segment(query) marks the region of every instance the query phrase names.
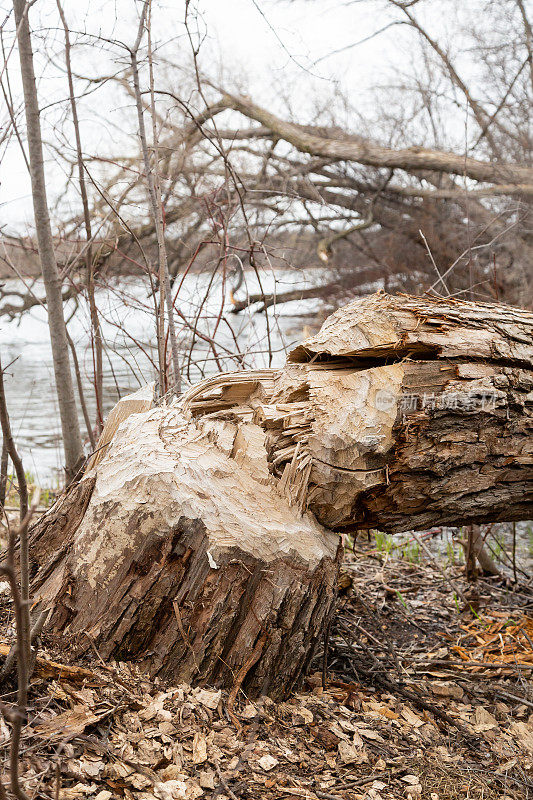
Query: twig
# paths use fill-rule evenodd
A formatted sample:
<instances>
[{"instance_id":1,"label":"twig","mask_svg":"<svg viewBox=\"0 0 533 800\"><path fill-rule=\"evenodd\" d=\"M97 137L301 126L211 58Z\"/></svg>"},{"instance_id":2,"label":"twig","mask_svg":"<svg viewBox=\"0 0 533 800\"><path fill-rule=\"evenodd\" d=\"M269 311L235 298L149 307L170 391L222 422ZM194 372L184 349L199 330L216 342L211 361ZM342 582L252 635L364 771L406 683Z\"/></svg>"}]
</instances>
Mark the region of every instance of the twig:
<instances>
[{"instance_id":1,"label":"twig","mask_svg":"<svg viewBox=\"0 0 533 800\"><path fill-rule=\"evenodd\" d=\"M332 617L329 618L324 634L323 641L323 648L324 648L322 664L322 687L324 691L327 689L327 681L328 651L330 635L332 619Z\"/></svg>"},{"instance_id":2,"label":"twig","mask_svg":"<svg viewBox=\"0 0 533 800\"><path fill-rule=\"evenodd\" d=\"M468 746L473 748L477 748L478 744L475 738L465 726L462 722L453 718L432 703L424 699L414 692L408 689L399 682L392 679L384 667L375 656L371 649L362 642L357 642L370 656L376 668L376 672L372 672L364 667L359 663L357 665L357 671L362 673L372 680L380 684L393 693L398 693L420 708L429 712L443 722L458 729L464 736ZM344 636L342 636L349 648L353 651L353 644L348 641ZM341 627L345 627L341 622Z\"/></svg>"},{"instance_id":3,"label":"twig","mask_svg":"<svg viewBox=\"0 0 533 800\"><path fill-rule=\"evenodd\" d=\"M525 698L513 694L499 688L495 690L495 694L513 700L529 707L533 709L533 702Z\"/></svg>"},{"instance_id":4,"label":"twig","mask_svg":"<svg viewBox=\"0 0 533 800\"><path fill-rule=\"evenodd\" d=\"M5 508L5 503L7 491L7 475L9 455L7 442L4 436L2 439L2 448L0 462L0 508Z\"/></svg>"},{"instance_id":5,"label":"twig","mask_svg":"<svg viewBox=\"0 0 533 800\"><path fill-rule=\"evenodd\" d=\"M81 407L91 448L94 452L96 448L96 442L90 421L86 403L80 369L75 346L73 341L67 329L66 333L73 360L73 364Z\"/></svg>"},{"instance_id":6,"label":"twig","mask_svg":"<svg viewBox=\"0 0 533 800\"><path fill-rule=\"evenodd\" d=\"M28 499L27 484L22 461L15 446L12 434L7 407L3 376L4 375L0 359L0 421L3 437L17 477L18 485L20 509L20 521L23 522L28 510Z\"/></svg>"},{"instance_id":7,"label":"twig","mask_svg":"<svg viewBox=\"0 0 533 800\"><path fill-rule=\"evenodd\" d=\"M133 82L138 121L138 129L149 196L151 213L156 234L158 248L160 293L158 328L158 341L160 364L160 393L165 394L164 323L164 306L166 301L174 380L174 388L178 393L181 389L181 378L178 349L174 323L174 314L170 286L167 255L165 244L163 214L158 169L158 159L157 136L155 121L152 50L151 45L150 25L147 21L147 12L151 11L151 0L145 0L140 17L137 35L134 45L130 50L130 57L133 75ZM150 162L144 118L139 76L138 53L145 27L148 31L150 83L150 89L153 129L154 167Z\"/></svg>"},{"instance_id":8,"label":"twig","mask_svg":"<svg viewBox=\"0 0 533 800\"><path fill-rule=\"evenodd\" d=\"M237 695L246 676L254 664L258 661L266 641L267 635L266 631L261 634L250 655L239 671L229 694L226 708L229 715L239 732L242 730L242 726L233 712L234 705Z\"/></svg>"},{"instance_id":9,"label":"twig","mask_svg":"<svg viewBox=\"0 0 533 800\"><path fill-rule=\"evenodd\" d=\"M431 561L441 574L446 582L449 584L457 596L460 597L467 607L470 605L469 601L461 590L454 583L451 578L447 575L445 571L433 554L429 550L424 542L418 536L415 531L411 531L413 536L417 542L422 548Z\"/></svg>"},{"instance_id":10,"label":"twig","mask_svg":"<svg viewBox=\"0 0 533 800\"><path fill-rule=\"evenodd\" d=\"M50 612L50 608L45 610L41 611L30 631L30 646L39 637ZM14 666L17 653L17 647L15 644L11 649L7 656L3 666L0 672L0 683L2 683L10 674ZM31 677L37 654L37 650L33 653L31 667L28 676L28 681Z\"/></svg>"},{"instance_id":11,"label":"twig","mask_svg":"<svg viewBox=\"0 0 533 800\"><path fill-rule=\"evenodd\" d=\"M29 599L17 585L15 569L15 543L18 537L21 544L21 573L22 571L22 543L26 542L26 553L28 527L32 516L34 503L16 530L10 531L7 559L6 564L0 566L0 574L5 576L10 585L14 605L17 641L17 704L11 719L12 729L10 753L10 777L11 789L18 800L28 800L28 796L21 787L19 775L19 756L22 725L26 721L30 657ZM38 506L38 492L35 505ZM27 561L24 570L28 571ZM21 576L21 587L23 582Z\"/></svg>"},{"instance_id":12,"label":"twig","mask_svg":"<svg viewBox=\"0 0 533 800\"><path fill-rule=\"evenodd\" d=\"M517 535L516 526L516 522L512 522L512 563L514 583L518 582L517 576L516 553L516 545Z\"/></svg>"},{"instance_id":13,"label":"twig","mask_svg":"<svg viewBox=\"0 0 533 800\"><path fill-rule=\"evenodd\" d=\"M224 777L222 772L218 763L215 763L215 769L218 777L222 786L227 793L231 800L239 800L235 794L233 793Z\"/></svg>"}]
</instances>

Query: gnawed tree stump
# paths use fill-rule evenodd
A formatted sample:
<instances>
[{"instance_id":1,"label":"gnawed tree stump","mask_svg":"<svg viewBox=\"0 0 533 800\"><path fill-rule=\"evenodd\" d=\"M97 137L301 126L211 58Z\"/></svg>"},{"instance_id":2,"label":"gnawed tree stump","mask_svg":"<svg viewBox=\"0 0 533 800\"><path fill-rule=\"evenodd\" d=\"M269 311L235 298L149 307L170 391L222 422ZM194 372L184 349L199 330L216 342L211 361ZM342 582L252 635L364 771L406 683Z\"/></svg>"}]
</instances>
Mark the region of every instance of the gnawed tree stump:
<instances>
[{"instance_id":1,"label":"gnawed tree stump","mask_svg":"<svg viewBox=\"0 0 533 800\"><path fill-rule=\"evenodd\" d=\"M262 430L254 425L211 420L190 421L179 408L161 407L130 416L119 428L106 455L95 470L87 475L73 492L92 494L82 517L72 514L72 529L62 531L63 541L53 554L45 544L54 534L49 524L53 514L42 519L33 532L34 553L40 557L40 568L35 577L33 594L55 605L48 631L61 637L62 643L78 654L89 651L93 643L104 657L148 662L150 672L172 680L231 686L241 677L251 695L266 691L277 696L291 690L302 676L332 610L339 545L338 536L323 529L309 514L302 519L277 493L267 468Z\"/></svg>"},{"instance_id":2,"label":"gnawed tree stump","mask_svg":"<svg viewBox=\"0 0 533 800\"><path fill-rule=\"evenodd\" d=\"M427 298L391 297L379 294L350 304L327 320L320 333L293 351L285 368L217 376L199 384L170 406L152 406L151 389L121 404L102 434L100 455L80 482L33 527L31 549L34 565L33 595L54 608L47 627L80 654L96 646L103 656L145 662L151 673L167 678L230 687L241 683L249 694L285 695L298 683L331 616L340 550L337 532L372 527L393 531L425 528L437 523L457 524L528 518L533 515L533 370L533 314L518 309Z\"/></svg>"}]
</instances>

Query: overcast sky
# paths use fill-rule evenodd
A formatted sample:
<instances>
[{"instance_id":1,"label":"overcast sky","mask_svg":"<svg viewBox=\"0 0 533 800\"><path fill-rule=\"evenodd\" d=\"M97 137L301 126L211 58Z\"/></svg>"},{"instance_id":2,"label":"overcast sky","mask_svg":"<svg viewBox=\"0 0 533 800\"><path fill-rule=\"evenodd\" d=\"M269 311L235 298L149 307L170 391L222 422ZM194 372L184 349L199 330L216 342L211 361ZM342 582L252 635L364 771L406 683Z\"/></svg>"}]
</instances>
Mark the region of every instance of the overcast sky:
<instances>
[{"instance_id":1,"label":"overcast sky","mask_svg":"<svg viewBox=\"0 0 533 800\"><path fill-rule=\"evenodd\" d=\"M318 97L326 104L333 103L339 86L357 108L363 110L369 97L367 89L393 79L411 61L413 37L402 27L391 27L375 38L366 39L389 24L392 18L383 0L293 0L198 0L198 30L203 38L199 59L203 70L217 79L222 69L227 88L242 88L258 101L281 112L288 101L293 108L303 108ZM72 56L75 71L98 76L127 63L118 46L98 46L95 35L131 43L134 39L139 6L134 0L97 1L79 0L72 4L63 0L75 44ZM70 123L65 121L66 80L63 69L64 47L55 0L37 0L31 11L39 80L39 91L47 140L59 149L72 146ZM0 150L0 220L3 230L24 230L32 221L29 178L15 138ZM127 119L112 90L100 89L80 103L85 150L99 152L126 135ZM154 37L161 45L161 53L184 65L191 55L183 24L184 0L154 2ZM64 182L52 149L46 154L50 204L58 198ZM13 51L7 65L14 98L21 100L18 78L18 54ZM435 28L445 25L439 0L432 0L432 9L426 12ZM5 41L8 48L14 36L11 18L5 24ZM0 14L4 20L11 9L11 0L0 0ZM0 124L8 124L8 113L2 108ZM453 0L444 0L451 13L455 7ZM473 8L477 0L469 0Z\"/></svg>"}]
</instances>

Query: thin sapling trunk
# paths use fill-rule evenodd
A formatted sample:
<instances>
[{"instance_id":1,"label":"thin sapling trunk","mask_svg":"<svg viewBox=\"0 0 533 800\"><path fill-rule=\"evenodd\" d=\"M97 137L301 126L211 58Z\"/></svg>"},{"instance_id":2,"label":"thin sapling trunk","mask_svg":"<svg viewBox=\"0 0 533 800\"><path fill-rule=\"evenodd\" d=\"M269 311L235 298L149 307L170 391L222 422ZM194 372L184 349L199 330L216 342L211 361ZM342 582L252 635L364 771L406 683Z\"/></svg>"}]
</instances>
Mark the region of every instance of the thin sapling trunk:
<instances>
[{"instance_id":1,"label":"thin sapling trunk","mask_svg":"<svg viewBox=\"0 0 533 800\"><path fill-rule=\"evenodd\" d=\"M76 472L83 458L83 452L73 384L71 373L60 279L55 256L48 208L44 168L42 137L28 13L29 5L23 0L13 0L17 32L22 83L23 87L34 214L38 248L47 300L48 320L65 456L65 469L68 477L72 477Z\"/></svg>"}]
</instances>

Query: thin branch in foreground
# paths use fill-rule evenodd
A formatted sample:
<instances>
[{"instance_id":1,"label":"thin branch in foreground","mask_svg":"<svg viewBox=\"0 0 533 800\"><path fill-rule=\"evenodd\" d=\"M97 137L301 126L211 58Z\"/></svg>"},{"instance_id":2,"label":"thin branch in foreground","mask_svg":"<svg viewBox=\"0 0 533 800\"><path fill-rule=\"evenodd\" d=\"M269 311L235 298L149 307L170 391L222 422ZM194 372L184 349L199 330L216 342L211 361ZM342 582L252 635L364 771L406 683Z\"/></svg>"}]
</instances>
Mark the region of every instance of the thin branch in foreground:
<instances>
[{"instance_id":1,"label":"thin branch in foreground","mask_svg":"<svg viewBox=\"0 0 533 800\"><path fill-rule=\"evenodd\" d=\"M29 607L30 607L28 578L29 574L28 547L28 530L30 522L38 506L40 498L39 489L33 496L31 506L22 519L18 527L10 529L6 561L0 567L0 575L5 577L10 587L14 608L16 636L17 678L17 701L14 709L2 704L2 711L7 721L11 722L10 769L10 787L17 800L30 800L20 783L19 769L21 732L27 716L28 688L31 671L31 637ZM17 539L20 544L20 589L16 578L15 552ZM41 614L34 628L35 635L39 634L46 617ZM3 393L0 397L0 407L3 416L6 411ZM0 799L7 797L5 787L1 784Z\"/></svg>"}]
</instances>

